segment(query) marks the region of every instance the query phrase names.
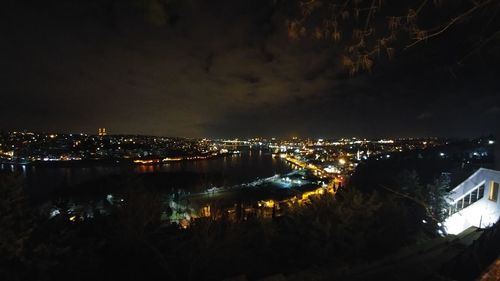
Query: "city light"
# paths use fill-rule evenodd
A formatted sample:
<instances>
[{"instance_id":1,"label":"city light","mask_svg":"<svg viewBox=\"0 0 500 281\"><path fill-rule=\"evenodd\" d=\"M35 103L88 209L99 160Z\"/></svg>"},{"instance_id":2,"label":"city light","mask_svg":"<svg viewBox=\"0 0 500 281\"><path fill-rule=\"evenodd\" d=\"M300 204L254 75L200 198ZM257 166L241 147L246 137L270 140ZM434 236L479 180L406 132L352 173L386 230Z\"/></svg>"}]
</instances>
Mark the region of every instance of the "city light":
<instances>
[{"instance_id":1,"label":"city light","mask_svg":"<svg viewBox=\"0 0 500 281\"><path fill-rule=\"evenodd\" d=\"M500 130L500 0L415 1L351 0L239 0L235 1L179 0L62 0L40 1L12 0L2 4L0 156L0 281L19 280L248 280L406 280L500 280Z\"/></svg>"}]
</instances>

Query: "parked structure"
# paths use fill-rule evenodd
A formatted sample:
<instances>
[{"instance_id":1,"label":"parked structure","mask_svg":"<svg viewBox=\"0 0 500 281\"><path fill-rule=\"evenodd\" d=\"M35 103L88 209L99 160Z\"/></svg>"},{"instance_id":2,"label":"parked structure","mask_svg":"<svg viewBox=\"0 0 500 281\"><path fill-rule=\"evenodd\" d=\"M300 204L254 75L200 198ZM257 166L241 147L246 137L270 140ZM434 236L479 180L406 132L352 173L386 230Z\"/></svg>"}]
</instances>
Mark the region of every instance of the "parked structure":
<instances>
[{"instance_id":1,"label":"parked structure","mask_svg":"<svg viewBox=\"0 0 500 281\"><path fill-rule=\"evenodd\" d=\"M490 226L497 222L500 217L499 187L500 183L500 171L481 168L463 182L453 189L450 193L448 199L450 204L449 211L449 217L445 220L444 225L449 234L457 234L472 226L482 228Z\"/></svg>"}]
</instances>

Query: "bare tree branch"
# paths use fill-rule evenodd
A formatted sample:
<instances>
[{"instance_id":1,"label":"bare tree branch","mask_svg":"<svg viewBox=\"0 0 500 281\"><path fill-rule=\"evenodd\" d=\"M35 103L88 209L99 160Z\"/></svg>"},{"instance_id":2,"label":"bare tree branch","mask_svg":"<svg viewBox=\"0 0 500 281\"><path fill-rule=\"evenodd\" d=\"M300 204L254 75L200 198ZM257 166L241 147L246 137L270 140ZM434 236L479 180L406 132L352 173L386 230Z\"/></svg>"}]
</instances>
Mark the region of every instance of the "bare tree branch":
<instances>
[{"instance_id":1,"label":"bare tree branch","mask_svg":"<svg viewBox=\"0 0 500 281\"><path fill-rule=\"evenodd\" d=\"M498 37L499 39L500 37L500 30L497 31L487 38L482 40L469 52L458 61L457 64L460 65L469 57L473 54L480 50L480 49L491 41Z\"/></svg>"},{"instance_id":2,"label":"bare tree branch","mask_svg":"<svg viewBox=\"0 0 500 281\"><path fill-rule=\"evenodd\" d=\"M451 27L476 11L481 8L492 2L494 0L488 0L476 5L467 11L459 15L451 20L437 31L428 35L418 39L404 48L405 50L412 47L421 42L430 39L439 35L443 33L449 29Z\"/></svg>"},{"instance_id":3,"label":"bare tree branch","mask_svg":"<svg viewBox=\"0 0 500 281\"><path fill-rule=\"evenodd\" d=\"M410 200L414 202L423 207L426 212L427 216L437 223L440 223L440 221L436 218L432 212L430 207L423 201L407 194L403 193L387 187L386 186L382 186L382 188L386 189L386 190L395 194L399 196Z\"/></svg>"}]
</instances>

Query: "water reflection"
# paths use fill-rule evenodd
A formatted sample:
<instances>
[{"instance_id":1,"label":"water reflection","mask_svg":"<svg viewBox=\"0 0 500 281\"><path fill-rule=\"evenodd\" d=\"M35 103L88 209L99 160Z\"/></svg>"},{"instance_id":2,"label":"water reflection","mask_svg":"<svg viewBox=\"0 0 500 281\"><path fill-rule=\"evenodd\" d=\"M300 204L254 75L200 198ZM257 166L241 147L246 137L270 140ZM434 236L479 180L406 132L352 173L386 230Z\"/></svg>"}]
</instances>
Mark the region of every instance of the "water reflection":
<instances>
[{"instance_id":1,"label":"water reflection","mask_svg":"<svg viewBox=\"0 0 500 281\"><path fill-rule=\"evenodd\" d=\"M88 166L78 165L66 167L60 167L25 165L25 166L5 164L0 164L0 170L12 172L17 172L25 178L27 190L34 193L43 194L60 187L75 185L109 175L143 174L148 173L192 173L205 175L206 174L217 174L219 179L223 179L223 185L233 185L252 181L258 178L268 177L277 174L285 173L291 170L290 166L282 160L273 158L270 154L259 150L251 151L235 155L230 155L223 157L202 160L174 162L160 165L100 165ZM214 183L214 177L206 176L206 185L220 185L220 182Z\"/></svg>"}]
</instances>

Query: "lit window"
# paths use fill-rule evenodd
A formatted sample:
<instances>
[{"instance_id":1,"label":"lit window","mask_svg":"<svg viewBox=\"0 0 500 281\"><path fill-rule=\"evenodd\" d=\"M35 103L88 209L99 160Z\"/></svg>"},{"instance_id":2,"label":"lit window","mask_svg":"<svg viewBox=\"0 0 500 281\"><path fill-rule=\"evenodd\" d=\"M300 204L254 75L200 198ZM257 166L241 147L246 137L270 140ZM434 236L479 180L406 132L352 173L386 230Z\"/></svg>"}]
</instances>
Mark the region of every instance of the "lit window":
<instances>
[{"instance_id":1,"label":"lit window","mask_svg":"<svg viewBox=\"0 0 500 281\"><path fill-rule=\"evenodd\" d=\"M457 212L458 212L474 203L482 198L483 198L484 194L484 184L483 184L470 192L451 206L450 205L449 214L451 215ZM497 182L497 186L498 188L498 184Z\"/></svg>"},{"instance_id":2,"label":"lit window","mask_svg":"<svg viewBox=\"0 0 500 281\"><path fill-rule=\"evenodd\" d=\"M463 207L464 208L468 207L470 205L470 201L471 197L469 193L468 195L465 196L463 200L464 200Z\"/></svg>"},{"instance_id":3,"label":"lit window","mask_svg":"<svg viewBox=\"0 0 500 281\"><path fill-rule=\"evenodd\" d=\"M471 203L471 204L477 201L478 199L478 189L476 189L472 191L470 195L471 197L470 201Z\"/></svg>"},{"instance_id":4,"label":"lit window","mask_svg":"<svg viewBox=\"0 0 500 281\"><path fill-rule=\"evenodd\" d=\"M499 183L495 182L492 181L488 199L496 202L498 198Z\"/></svg>"},{"instance_id":5,"label":"lit window","mask_svg":"<svg viewBox=\"0 0 500 281\"><path fill-rule=\"evenodd\" d=\"M484 190L485 188L484 184L480 186L478 190L478 200L482 198L483 198L484 194Z\"/></svg>"}]
</instances>

